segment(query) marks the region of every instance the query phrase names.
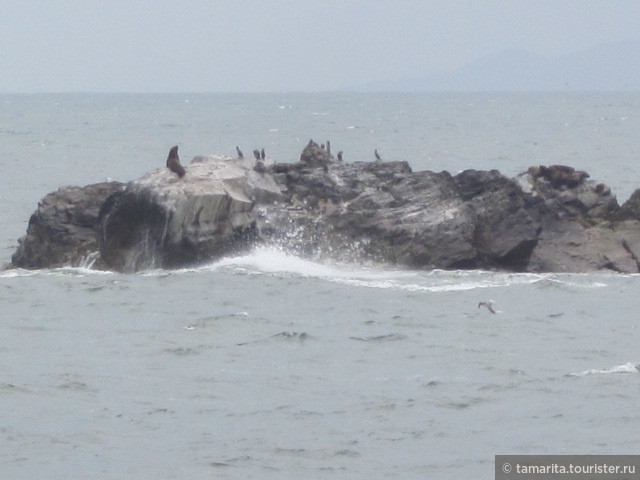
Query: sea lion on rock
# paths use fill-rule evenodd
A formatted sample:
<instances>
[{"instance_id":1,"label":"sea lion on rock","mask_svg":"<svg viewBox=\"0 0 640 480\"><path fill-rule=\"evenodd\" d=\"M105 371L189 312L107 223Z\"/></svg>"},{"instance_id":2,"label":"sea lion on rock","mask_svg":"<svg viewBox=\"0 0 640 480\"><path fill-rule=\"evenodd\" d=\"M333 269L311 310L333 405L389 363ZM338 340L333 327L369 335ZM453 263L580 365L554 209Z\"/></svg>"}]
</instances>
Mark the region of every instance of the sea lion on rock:
<instances>
[{"instance_id":1,"label":"sea lion on rock","mask_svg":"<svg viewBox=\"0 0 640 480\"><path fill-rule=\"evenodd\" d=\"M563 186L570 188L574 188L583 182L590 175L586 172L581 170L576 170L572 167L564 165L552 165L548 167L541 165L537 167L533 166L528 169L528 172L532 177L537 178L541 177L550 182L553 187L557 189Z\"/></svg>"},{"instance_id":2,"label":"sea lion on rock","mask_svg":"<svg viewBox=\"0 0 640 480\"><path fill-rule=\"evenodd\" d=\"M610 187L602 183L598 183L600 184L597 184L594 190L597 194L604 196L610 195L611 191Z\"/></svg>"},{"instance_id":3,"label":"sea lion on rock","mask_svg":"<svg viewBox=\"0 0 640 480\"><path fill-rule=\"evenodd\" d=\"M543 175L542 174L542 169L547 167L542 166L530 166L528 169L528 173L534 178L538 178Z\"/></svg>"},{"instance_id":4,"label":"sea lion on rock","mask_svg":"<svg viewBox=\"0 0 640 480\"><path fill-rule=\"evenodd\" d=\"M569 175L568 179L565 183L569 188L573 188L581 184L584 180L590 176L586 171L578 170Z\"/></svg>"},{"instance_id":5,"label":"sea lion on rock","mask_svg":"<svg viewBox=\"0 0 640 480\"><path fill-rule=\"evenodd\" d=\"M569 166L561 165L550 165L546 171L544 177L551 183L554 188L558 188L566 184L570 177L575 171L575 169Z\"/></svg>"},{"instance_id":6,"label":"sea lion on rock","mask_svg":"<svg viewBox=\"0 0 640 480\"><path fill-rule=\"evenodd\" d=\"M568 175L576 171L573 167L565 165L552 165L548 167L549 171L554 172L560 173Z\"/></svg>"},{"instance_id":7,"label":"sea lion on rock","mask_svg":"<svg viewBox=\"0 0 640 480\"><path fill-rule=\"evenodd\" d=\"M179 177L183 177L186 173L184 167L180 163L178 152L178 146L173 146L170 150L166 163L166 165L172 172L176 173Z\"/></svg>"},{"instance_id":8,"label":"sea lion on rock","mask_svg":"<svg viewBox=\"0 0 640 480\"><path fill-rule=\"evenodd\" d=\"M549 182L554 189L560 189L561 187L574 188L583 183L585 179L591 177L588 173L582 170L576 170L572 167L564 165L552 165L550 166L540 165L538 166L530 166L527 171L527 172L534 182L541 178Z\"/></svg>"}]
</instances>

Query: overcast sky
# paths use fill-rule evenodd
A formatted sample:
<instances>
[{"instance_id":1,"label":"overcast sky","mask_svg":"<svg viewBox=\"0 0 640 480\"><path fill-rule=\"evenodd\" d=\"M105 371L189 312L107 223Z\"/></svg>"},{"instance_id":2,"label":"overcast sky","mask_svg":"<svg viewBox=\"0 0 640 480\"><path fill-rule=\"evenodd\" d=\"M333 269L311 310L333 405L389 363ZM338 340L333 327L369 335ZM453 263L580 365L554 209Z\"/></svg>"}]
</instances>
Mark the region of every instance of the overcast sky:
<instances>
[{"instance_id":1,"label":"overcast sky","mask_svg":"<svg viewBox=\"0 0 640 480\"><path fill-rule=\"evenodd\" d=\"M48 0L0 0L0 92L120 91L131 92L301 91L334 90L386 78L420 76L454 68L505 49L522 49L552 58L600 44L640 39L640 0Z\"/></svg>"}]
</instances>

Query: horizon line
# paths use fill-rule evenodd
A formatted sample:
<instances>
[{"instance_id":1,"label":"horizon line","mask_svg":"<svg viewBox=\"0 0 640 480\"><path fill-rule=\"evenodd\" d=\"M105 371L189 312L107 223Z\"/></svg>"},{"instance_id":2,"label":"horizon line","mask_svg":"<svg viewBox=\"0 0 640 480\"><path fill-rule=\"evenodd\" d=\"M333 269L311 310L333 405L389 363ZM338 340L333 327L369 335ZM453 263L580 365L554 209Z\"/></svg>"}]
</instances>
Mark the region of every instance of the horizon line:
<instances>
[{"instance_id":1,"label":"horizon line","mask_svg":"<svg viewBox=\"0 0 640 480\"><path fill-rule=\"evenodd\" d=\"M178 90L158 91L116 90L67 90L15 91L0 91L0 95L75 95L79 94L92 95L108 95L112 94L133 95L202 95L225 94L246 95L279 94L473 94L490 93L494 94L539 93L629 93L640 92L640 88L616 89L575 89L567 88L565 89L451 89L412 90L398 89L381 90L353 89L301 90L240 91L228 90Z\"/></svg>"}]
</instances>

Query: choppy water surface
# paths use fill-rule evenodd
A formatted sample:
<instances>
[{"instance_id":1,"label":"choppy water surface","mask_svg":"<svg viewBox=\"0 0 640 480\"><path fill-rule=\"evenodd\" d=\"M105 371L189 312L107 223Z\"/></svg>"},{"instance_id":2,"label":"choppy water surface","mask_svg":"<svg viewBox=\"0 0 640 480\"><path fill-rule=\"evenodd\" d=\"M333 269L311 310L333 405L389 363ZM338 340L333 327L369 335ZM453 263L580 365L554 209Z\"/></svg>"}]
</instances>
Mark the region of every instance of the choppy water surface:
<instances>
[{"instance_id":1,"label":"choppy water surface","mask_svg":"<svg viewBox=\"0 0 640 480\"><path fill-rule=\"evenodd\" d=\"M638 323L640 275L531 275L485 272L421 272L374 265L319 263L286 254L286 249L264 248L192 269L123 275L78 269L0 272L0 410L0 473L3 478L197 479L222 478L290 479L307 478L493 478L494 454L633 454L638 452L639 336ZM548 139L537 146L548 153L568 155L545 163L561 163L570 156L599 158L593 144L616 154L631 172L638 140L625 139L627 124L639 125L633 95L560 100L543 96L541 104L505 95L492 101L485 96L422 98L420 110L392 97L344 101L340 118L332 114L339 105L293 96L274 103L277 114L306 109L308 125L299 145L290 137L299 126L266 114L246 121L254 143L292 152L313 136L352 138L354 151L366 152L371 138L416 150L418 128L435 145L427 156L410 163L450 163L451 171L468 162L475 168L504 168L490 160L502 161L514 174L536 157L524 138ZM98 100L91 96L57 100L69 113L66 122L47 96L41 109L35 97L24 98L22 108L9 107L0 121L10 154L0 160L17 172L13 178L2 177L4 259L8 259L38 199L61 184L100 181L113 168L126 180L164 163L149 153L152 143L164 158L167 132L173 132L193 154L209 152L196 146L208 121L229 116L228 125L212 135L232 150L242 130L237 124L248 105L230 96L222 107L209 97L194 110L181 110L176 103L121 97ZM491 148L491 130L482 119L508 118L505 108L513 109L513 123L504 134L510 145ZM551 145L562 136L557 130L544 137L540 117L555 123L560 117L594 119L567 129L562 148ZM129 101L144 104L143 112L174 111L173 120L150 116L148 134L135 124ZM444 115L446 102L458 114L459 150L451 143L453 127L435 120ZM608 172L615 177L606 181L619 191L640 177ZM124 119L119 127L104 120L116 103ZM586 144L575 141L590 125L601 125L601 136L584 136ZM496 315L477 304L492 298ZM599 162L591 161L585 169L604 171ZM374 111L379 106L379 120L358 110ZM350 129L370 121L378 126ZM351 130L367 133L353 139Z\"/></svg>"},{"instance_id":2,"label":"choppy water surface","mask_svg":"<svg viewBox=\"0 0 640 480\"><path fill-rule=\"evenodd\" d=\"M121 275L75 270L4 273L0 279L0 293L3 303L0 404L5 413L0 430L5 440L0 466L8 478L215 478L459 478L463 476L491 478L495 453L632 453L637 450L638 343L635 312L638 277L582 275L517 275L481 272L413 272L317 264L264 250L192 270ZM497 314L476 306L479 301L494 299Z\"/></svg>"}]
</instances>

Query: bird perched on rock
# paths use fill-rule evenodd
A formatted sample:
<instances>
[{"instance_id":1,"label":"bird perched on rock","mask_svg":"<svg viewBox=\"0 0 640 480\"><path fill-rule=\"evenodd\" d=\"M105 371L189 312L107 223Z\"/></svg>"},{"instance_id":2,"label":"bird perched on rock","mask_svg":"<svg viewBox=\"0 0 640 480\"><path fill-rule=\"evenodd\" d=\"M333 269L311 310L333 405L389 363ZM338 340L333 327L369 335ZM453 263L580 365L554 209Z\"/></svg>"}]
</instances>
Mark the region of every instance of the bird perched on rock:
<instances>
[{"instance_id":1,"label":"bird perched on rock","mask_svg":"<svg viewBox=\"0 0 640 480\"><path fill-rule=\"evenodd\" d=\"M382 162L382 159L377 151L377 149L374 149L374 154L377 162Z\"/></svg>"},{"instance_id":2,"label":"bird perched on rock","mask_svg":"<svg viewBox=\"0 0 640 480\"><path fill-rule=\"evenodd\" d=\"M263 174L267 171L264 162L261 160L257 160L254 166L253 165L253 170L261 174Z\"/></svg>"},{"instance_id":3,"label":"bird perched on rock","mask_svg":"<svg viewBox=\"0 0 640 480\"><path fill-rule=\"evenodd\" d=\"M343 161L343 151L339 151L337 154L337 158L339 161Z\"/></svg>"},{"instance_id":4,"label":"bird perched on rock","mask_svg":"<svg viewBox=\"0 0 640 480\"><path fill-rule=\"evenodd\" d=\"M265 160L266 156L264 147L263 149L262 147L260 155L262 160Z\"/></svg>"},{"instance_id":5,"label":"bird perched on rock","mask_svg":"<svg viewBox=\"0 0 640 480\"><path fill-rule=\"evenodd\" d=\"M242 152L237 145L236 148L237 154L239 159L244 159L244 156Z\"/></svg>"},{"instance_id":6,"label":"bird perched on rock","mask_svg":"<svg viewBox=\"0 0 640 480\"><path fill-rule=\"evenodd\" d=\"M260 151L256 149L254 149L253 153L256 160L260 160L261 159L260 156Z\"/></svg>"},{"instance_id":7,"label":"bird perched on rock","mask_svg":"<svg viewBox=\"0 0 640 480\"><path fill-rule=\"evenodd\" d=\"M166 165L172 172L176 173L179 177L183 177L186 173L184 167L180 163L178 152L178 146L173 146L170 150L166 163Z\"/></svg>"}]
</instances>

